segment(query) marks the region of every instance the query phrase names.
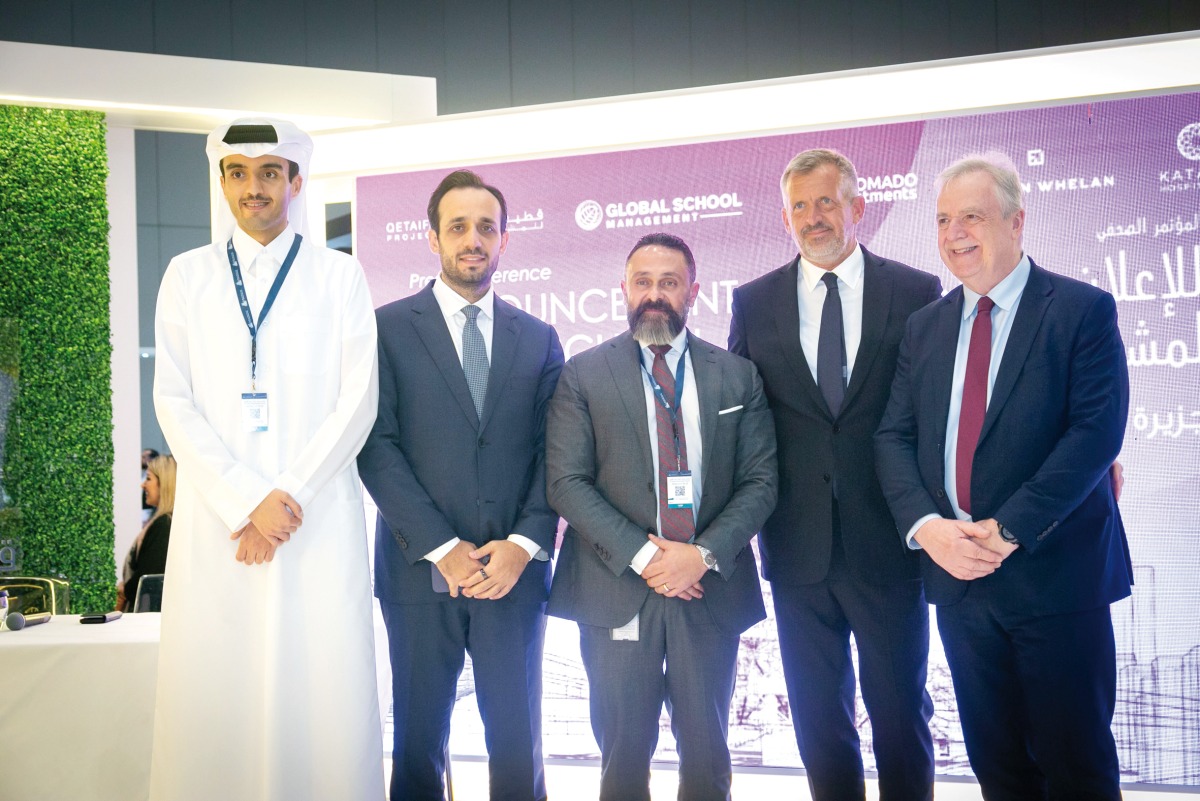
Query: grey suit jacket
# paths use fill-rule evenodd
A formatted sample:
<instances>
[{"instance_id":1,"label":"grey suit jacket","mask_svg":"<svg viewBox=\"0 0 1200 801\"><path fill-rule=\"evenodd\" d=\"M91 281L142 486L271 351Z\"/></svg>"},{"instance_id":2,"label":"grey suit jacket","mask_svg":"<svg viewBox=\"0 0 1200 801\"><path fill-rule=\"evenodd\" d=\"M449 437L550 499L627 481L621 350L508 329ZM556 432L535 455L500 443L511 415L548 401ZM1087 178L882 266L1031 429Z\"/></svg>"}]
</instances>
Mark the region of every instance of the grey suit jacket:
<instances>
[{"instance_id":1,"label":"grey suit jacket","mask_svg":"<svg viewBox=\"0 0 1200 801\"><path fill-rule=\"evenodd\" d=\"M646 404L636 342L628 332L572 358L566 365L548 410L546 461L549 503L568 523L554 577L547 613L610 629L628 623L642 606L650 587L628 566L656 526L657 504ZM721 572L709 571L702 580L705 594L702 600L680 602L704 607L720 630L737 634L765 617L754 556L749 544L777 502L777 471L774 426L754 364L689 334L688 340L699 403L703 446L703 484L694 542L712 550Z\"/></svg>"}]
</instances>

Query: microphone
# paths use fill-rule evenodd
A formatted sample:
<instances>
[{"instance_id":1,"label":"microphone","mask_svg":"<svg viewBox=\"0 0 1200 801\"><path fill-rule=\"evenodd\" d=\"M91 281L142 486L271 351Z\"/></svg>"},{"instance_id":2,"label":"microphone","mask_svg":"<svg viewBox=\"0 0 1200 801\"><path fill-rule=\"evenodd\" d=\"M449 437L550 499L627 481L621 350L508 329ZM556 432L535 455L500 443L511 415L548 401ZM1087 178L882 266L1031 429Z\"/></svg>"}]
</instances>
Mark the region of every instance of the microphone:
<instances>
[{"instance_id":1,"label":"microphone","mask_svg":"<svg viewBox=\"0 0 1200 801\"><path fill-rule=\"evenodd\" d=\"M8 615L6 622L7 628L13 631L17 631L27 627L44 623L48 621L52 616L50 612L33 613L26 615L16 612Z\"/></svg>"}]
</instances>

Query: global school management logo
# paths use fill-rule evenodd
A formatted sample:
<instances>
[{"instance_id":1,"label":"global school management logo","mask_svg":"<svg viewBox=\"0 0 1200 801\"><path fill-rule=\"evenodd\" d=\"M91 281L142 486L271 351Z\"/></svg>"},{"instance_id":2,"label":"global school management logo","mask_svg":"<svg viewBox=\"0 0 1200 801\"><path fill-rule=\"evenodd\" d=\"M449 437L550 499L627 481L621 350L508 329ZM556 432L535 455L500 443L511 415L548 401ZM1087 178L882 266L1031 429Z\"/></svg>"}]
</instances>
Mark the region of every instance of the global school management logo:
<instances>
[{"instance_id":1,"label":"global school management logo","mask_svg":"<svg viewBox=\"0 0 1200 801\"><path fill-rule=\"evenodd\" d=\"M580 228L586 231L596 230L602 225L607 229L661 226L696 222L709 219L741 216L743 204L735 191L716 194L680 196L673 198L641 199L603 204L590 198L579 203L575 212L575 221Z\"/></svg>"}]
</instances>

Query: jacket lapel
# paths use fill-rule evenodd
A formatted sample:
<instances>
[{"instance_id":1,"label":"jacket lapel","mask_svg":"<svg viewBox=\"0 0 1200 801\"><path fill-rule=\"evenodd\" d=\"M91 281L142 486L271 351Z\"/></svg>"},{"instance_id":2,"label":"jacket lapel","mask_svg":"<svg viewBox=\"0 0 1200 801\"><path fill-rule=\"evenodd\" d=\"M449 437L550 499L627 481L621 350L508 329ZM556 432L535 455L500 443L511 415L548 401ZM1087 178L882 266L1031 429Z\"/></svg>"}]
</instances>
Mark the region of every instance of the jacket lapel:
<instances>
[{"instance_id":1,"label":"jacket lapel","mask_svg":"<svg viewBox=\"0 0 1200 801\"><path fill-rule=\"evenodd\" d=\"M712 465L716 464L715 443L722 385L722 374L716 363L717 359L712 347L707 343L699 339L689 331L688 338L688 351L691 356L691 365L693 370L699 408L703 459L706 466L702 473L703 490L707 493L709 477L713 474Z\"/></svg>"},{"instance_id":2,"label":"jacket lapel","mask_svg":"<svg viewBox=\"0 0 1200 801\"><path fill-rule=\"evenodd\" d=\"M862 247L864 258L862 320L860 343L855 360L854 367L842 406L843 410L847 408L866 383L879 350L892 305L893 282L891 273L880 266L878 258Z\"/></svg>"},{"instance_id":3,"label":"jacket lapel","mask_svg":"<svg viewBox=\"0 0 1200 801\"><path fill-rule=\"evenodd\" d=\"M933 350L930 357L931 366L928 377L932 387L931 397L937 400L928 413L932 418L922 414L921 424L928 422L933 426L935 441L944 444L946 440L946 428L949 411L963 299L963 292L960 285L938 302L935 334L931 338ZM944 460L939 458L937 465L939 477L938 486L945 485ZM919 371L914 370L915 364L910 364L910 377L919 381L922 377ZM915 359L921 355L910 349L910 358Z\"/></svg>"},{"instance_id":4,"label":"jacket lapel","mask_svg":"<svg viewBox=\"0 0 1200 801\"><path fill-rule=\"evenodd\" d=\"M420 292L412 307L414 328L453 396L473 428L479 429L479 421L462 366L444 318L429 284Z\"/></svg>"},{"instance_id":5,"label":"jacket lapel","mask_svg":"<svg viewBox=\"0 0 1200 801\"><path fill-rule=\"evenodd\" d=\"M506 385L517 354L521 331L519 320L512 306L497 296L494 299L494 318L488 388L486 393L480 430L486 427Z\"/></svg>"},{"instance_id":6,"label":"jacket lapel","mask_svg":"<svg viewBox=\"0 0 1200 801\"><path fill-rule=\"evenodd\" d=\"M1043 319L1052 300L1052 288L1044 272L1030 260L1030 273L1012 324L988 405L978 442L984 440L1012 391L1027 359Z\"/></svg>"},{"instance_id":7,"label":"jacket lapel","mask_svg":"<svg viewBox=\"0 0 1200 801\"><path fill-rule=\"evenodd\" d=\"M636 340L627 332L609 341L605 356L617 391L624 405L635 436L640 445L643 456L643 462L652 472L655 468L652 459L645 397L641 373L640 350Z\"/></svg>"},{"instance_id":8,"label":"jacket lapel","mask_svg":"<svg viewBox=\"0 0 1200 801\"><path fill-rule=\"evenodd\" d=\"M800 325L798 303L799 255L793 262L778 272L778 278L773 293L773 314L779 348L784 354L798 383L798 389L809 397L809 402L829 417L828 408L819 390L801 346L799 333Z\"/></svg>"}]
</instances>

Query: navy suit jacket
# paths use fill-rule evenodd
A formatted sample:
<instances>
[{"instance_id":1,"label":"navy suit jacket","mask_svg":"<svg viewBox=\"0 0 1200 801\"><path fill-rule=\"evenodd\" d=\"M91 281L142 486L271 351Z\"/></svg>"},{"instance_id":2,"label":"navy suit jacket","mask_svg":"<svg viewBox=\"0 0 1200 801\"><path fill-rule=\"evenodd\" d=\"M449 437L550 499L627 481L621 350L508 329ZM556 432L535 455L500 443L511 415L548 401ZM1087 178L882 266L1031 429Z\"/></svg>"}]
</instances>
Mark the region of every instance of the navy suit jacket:
<instances>
[{"instance_id":1,"label":"navy suit jacket","mask_svg":"<svg viewBox=\"0 0 1200 801\"><path fill-rule=\"evenodd\" d=\"M832 547L832 481L838 481L840 522L848 566L859 579L874 584L918 578L918 556L896 540L892 518L877 481L872 439L887 403L900 343L908 316L940 296L941 282L934 276L877 256L862 248L864 259L862 340L838 418L833 418L814 379L800 343L798 296L799 258L735 290L729 350L752 360L758 368L775 421L779 451L779 501L759 536L764 578L806 585L823 580L828 573Z\"/></svg>"},{"instance_id":2,"label":"navy suit jacket","mask_svg":"<svg viewBox=\"0 0 1200 801\"><path fill-rule=\"evenodd\" d=\"M1107 473L1121 448L1128 411L1128 372L1113 296L1083 283L1033 266L1016 314L994 384L973 462L971 488L974 519L995 518L1019 538L1021 546L993 574L971 582L955 579L922 553L922 568L928 600L937 605L953 604L965 598L987 598L1004 608L1040 616L1092 609L1129 596L1132 576L1127 540ZM881 485L902 536L925 514L955 517L945 490L944 443L963 298L961 286L911 317L902 346L889 404L876 438L877 462Z\"/></svg>"},{"instance_id":3,"label":"navy suit jacket","mask_svg":"<svg viewBox=\"0 0 1200 801\"><path fill-rule=\"evenodd\" d=\"M548 555L553 552L558 519L546 501L544 454L545 412L563 366L563 351L553 328L496 297L489 381L482 419L478 418L451 335L430 285L414 295L377 309L380 380L379 413L357 462L362 480L378 507L375 559L375 595L394 603L429 603L450 597L432 589L431 565L423 556L456 536L477 545L518 533L538 543ZM511 592L501 602L543 602L548 595L550 562L532 560Z\"/></svg>"}]
</instances>

